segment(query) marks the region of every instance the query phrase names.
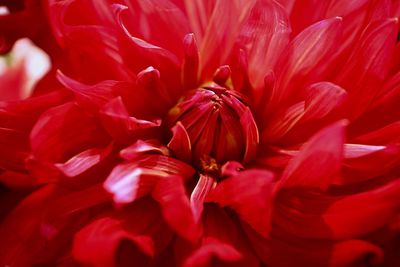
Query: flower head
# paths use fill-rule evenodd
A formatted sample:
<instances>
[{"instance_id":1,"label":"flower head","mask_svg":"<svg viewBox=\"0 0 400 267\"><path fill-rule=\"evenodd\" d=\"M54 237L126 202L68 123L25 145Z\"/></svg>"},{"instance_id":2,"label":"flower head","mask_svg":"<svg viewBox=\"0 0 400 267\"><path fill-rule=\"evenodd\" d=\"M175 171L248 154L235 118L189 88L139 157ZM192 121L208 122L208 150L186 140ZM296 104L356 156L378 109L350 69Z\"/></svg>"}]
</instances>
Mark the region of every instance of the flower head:
<instances>
[{"instance_id":1,"label":"flower head","mask_svg":"<svg viewBox=\"0 0 400 267\"><path fill-rule=\"evenodd\" d=\"M397 42L400 1L356 1L212 0L122 0L0 1L8 9L0 18L0 52L7 53L18 39L28 37L50 56L52 65L47 74L30 87L28 98L3 99L0 103L0 176L2 207L0 230L0 265L11 266L202 266L398 266L400 193L400 115L398 107L400 98L399 46ZM14 84L0 89L13 96ZM10 74L4 73L0 80L8 78Z\"/></svg>"}]
</instances>

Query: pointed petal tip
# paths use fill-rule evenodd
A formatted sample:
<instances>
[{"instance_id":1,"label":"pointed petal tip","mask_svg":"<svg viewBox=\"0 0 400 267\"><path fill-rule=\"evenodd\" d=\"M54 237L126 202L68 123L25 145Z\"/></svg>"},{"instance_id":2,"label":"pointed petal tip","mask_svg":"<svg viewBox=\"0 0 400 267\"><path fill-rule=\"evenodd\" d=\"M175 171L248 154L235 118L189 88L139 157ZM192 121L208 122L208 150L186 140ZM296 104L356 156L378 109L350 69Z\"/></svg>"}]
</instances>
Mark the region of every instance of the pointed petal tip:
<instances>
[{"instance_id":1,"label":"pointed petal tip","mask_svg":"<svg viewBox=\"0 0 400 267\"><path fill-rule=\"evenodd\" d=\"M147 84L151 84L156 81L159 80L160 76L160 74L159 70L158 70L152 66L150 66L138 73L137 78L137 84L141 84L145 85Z\"/></svg>"},{"instance_id":2,"label":"pointed petal tip","mask_svg":"<svg viewBox=\"0 0 400 267\"><path fill-rule=\"evenodd\" d=\"M186 55L187 56L191 58L198 58L199 51L195 37L193 33L186 34L183 40L184 51Z\"/></svg>"}]
</instances>

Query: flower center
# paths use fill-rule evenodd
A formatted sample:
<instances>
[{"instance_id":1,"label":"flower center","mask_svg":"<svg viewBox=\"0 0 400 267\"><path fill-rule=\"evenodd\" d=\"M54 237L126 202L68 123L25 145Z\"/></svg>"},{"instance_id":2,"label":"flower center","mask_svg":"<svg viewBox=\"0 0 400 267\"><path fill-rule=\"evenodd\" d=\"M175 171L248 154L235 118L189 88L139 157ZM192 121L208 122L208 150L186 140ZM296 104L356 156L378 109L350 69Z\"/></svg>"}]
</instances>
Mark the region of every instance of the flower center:
<instances>
[{"instance_id":1,"label":"flower center","mask_svg":"<svg viewBox=\"0 0 400 267\"><path fill-rule=\"evenodd\" d=\"M219 85L215 83L201 87L189 92L177 105L170 110L167 121L170 127L174 126L179 121L185 129L190 140L192 152L192 161L196 165L204 172L211 173L217 172L220 165L227 161L235 161L248 162L255 155L250 155L249 151L255 151L258 143L258 131L249 108L239 93L235 91ZM249 134L249 131L256 132L256 134Z\"/></svg>"}]
</instances>

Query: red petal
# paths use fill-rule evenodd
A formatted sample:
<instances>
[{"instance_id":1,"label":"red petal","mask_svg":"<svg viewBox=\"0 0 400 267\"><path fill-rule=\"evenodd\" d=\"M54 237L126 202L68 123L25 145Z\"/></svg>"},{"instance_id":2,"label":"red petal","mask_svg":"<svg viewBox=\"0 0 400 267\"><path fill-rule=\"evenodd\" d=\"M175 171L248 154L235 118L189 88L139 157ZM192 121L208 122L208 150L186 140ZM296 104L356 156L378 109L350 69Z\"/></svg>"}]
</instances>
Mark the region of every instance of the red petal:
<instances>
[{"instance_id":1,"label":"red petal","mask_svg":"<svg viewBox=\"0 0 400 267\"><path fill-rule=\"evenodd\" d=\"M192 177L195 171L189 166L184 163L169 157L154 155L141 157L134 162L121 164L114 168L114 169L104 183L104 186L107 191L113 194L114 200L117 204L126 204L132 202L141 197L151 192L159 180L174 175L181 175L185 180Z\"/></svg>"},{"instance_id":2,"label":"red petal","mask_svg":"<svg viewBox=\"0 0 400 267\"><path fill-rule=\"evenodd\" d=\"M196 223L197 222L201 219L202 214L204 207L204 202L208 195L210 191L216 184L215 180L211 177L204 175L200 174L200 176L197 184L193 190L190 199L191 205L193 212Z\"/></svg>"},{"instance_id":3,"label":"red petal","mask_svg":"<svg viewBox=\"0 0 400 267\"><path fill-rule=\"evenodd\" d=\"M276 62L284 48L288 44L290 31L290 25L286 14L282 7L274 1L256 1L256 3L252 9L250 14L239 34L239 45L247 52L248 58L250 80L254 88L258 90L263 89L264 83L264 78L269 71L273 69Z\"/></svg>"},{"instance_id":4,"label":"red petal","mask_svg":"<svg viewBox=\"0 0 400 267\"><path fill-rule=\"evenodd\" d=\"M126 160L130 161L147 154L158 154L168 156L169 154L168 148L160 144L161 143L157 140L147 140L145 141L141 140L137 140L135 143L125 148L120 151L120 157Z\"/></svg>"},{"instance_id":5,"label":"red petal","mask_svg":"<svg viewBox=\"0 0 400 267\"><path fill-rule=\"evenodd\" d=\"M141 137L151 138L153 136L158 136L158 128L161 122L160 120L151 121L138 119L134 117L129 116L128 112L125 107L120 97L119 97L112 100L102 107L101 112L101 118L104 126L107 131L119 142L125 143L129 143Z\"/></svg>"},{"instance_id":6,"label":"red petal","mask_svg":"<svg viewBox=\"0 0 400 267\"><path fill-rule=\"evenodd\" d=\"M172 150L176 157L186 162L190 162L191 158L191 144L189 136L186 130L182 124L182 123L178 121L176 125L171 129L173 135L170 141L167 146Z\"/></svg>"},{"instance_id":7,"label":"red petal","mask_svg":"<svg viewBox=\"0 0 400 267\"><path fill-rule=\"evenodd\" d=\"M243 163L247 163L252 160L256 157L257 149L259 142L259 134L257 126L253 116L249 108L246 108L246 110L241 116L240 121L243 128L244 136L245 140L246 140L244 156L243 157Z\"/></svg>"},{"instance_id":8,"label":"red petal","mask_svg":"<svg viewBox=\"0 0 400 267\"><path fill-rule=\"evenodd\" d=\"M257 253L264 263L270 266L284 267L293 266L341 267L352 266L361 266L366 264L377 264L382 263L383 257L383 253L382 249L375 245L366 241L353 239L337 242L315 240L311 239L301 239L290 237L286 237L278 236L273 239L264 239L250 231L246 231Z\"/></svg>"},{"instance_id":9,"label":"red petal","mask_svg":"<svg viewBox=\"0 0 400 267\"><path fill-rule=\"evenodd\" d=\"M292 235L304 238L311 238L335 240L354 238L375 231L391 222L397 214L397 210L400 205L398 195L400 191L400 181L396 180L387 184L368 191L348 195L336 196L296 191L284 192L283 190L276 203L274 210L274 219L281 228Z\"/></svg>"},{"instance_id":10,"label":"red petal","mask_svg":"<svg viewBox=\"0 0 400 267\"><path fill-rule=\"evenodd\" d=\"M185 36L183 41L184 45L184 50L185 54L183 66L183 83L186 90L190 89L194 89L197 85L198 81L199 57L199 53L195 39L193 34L189 34Z\"/></svg>"},{"instance_id":11,"label":"red petal","mask_svg":"<svg viewBox=\"0 0 400 267\"><path fill-rule=\"evenodd\" d=\"M102 146L107 142L107 138L95 120L87 115L84 111L71 102L57 107L49 109L44 113L41 116L32 130L30 137L33 155L39 159L46 160L52 162L61 162L67 159L71 156L79 153L89 148Z\"/></svg>"},{"instance_id":12,"label":"red petal","mask_svg":"<svg viewBox=\"0 0 400 267\"><path fill-rule=\"evenodd\" d=\"M398 145L379 146L357 145L353 145L347 144L345 152L345 159L343 163L343 177L334 182L340 184L347 184L366 181L373 178L386 174L398 166L400 159L400 146Z\"/></svg>"},{"instance_id":13,"label":"red petal","mask_svg":"<svg viewBox=\"0 0 400 267\"><path fill-rule=\"evenodd\" d=\"M121 164L116 167L111 173L107 179L104 184L105 189L113 195L114 202L118 204L126 204L132 202L141 197L151 192L158 181L162 177L168 177L167 173L157 170L146 169L138 167L137 164Z\"/></svg>"},{"instance_id":14,"label":"red petal","mask_svg":"<svg viewBox=\"0 0 400 267\"><path fill-rule=\"evenodd\" d=\"M398 134L400 131L400 121L396 121L396 122L390 124L371 132L358 136L353 139L355 142L362 143L380 145L378 144L398 143L400 140L400 138Z\"/></svg>"},{"instance_id":15,"label":"red petal","mask_svg":"<svg viewBox=\"0 0 400 267\"><path fill-rule=\"evenodd\" d=\"M168 176L170 177L163 178L159 180L152 194L152 195L160 204L164 219L179 235L188 240L193 242L199 238L200 229L193 215L190 202L187 196L182 177L178 176Z\"/></svg>"},{"instance_id":16,"label":"red petal","mask_svg":"<svg viewBox=\"0 0 400 267\"><path fill-rule=\"evenodd\" d=\"M276 74L277 78L275 89L273 93L271 102L274 103L274 107L283 100L287 98L293 98L293 92L294 88L298 88L304 86L304 84L318 81L322 78L328 67L327 61L331 60L334 52L338 45L337 41L341 28L341 18L338 17L321 21L307 28L296 37L289 46L286 51L277 64Z\"/></svg>"},{"instance_id":17,"label":"red petal","mask_svg":"<svg viewBox=\"0 0 400 267\"><path fill-rule=\"evenodd\" d=\"M253 228L263 236L267 236L269 232L271 219L272 197L273 181L274 175L270 172L262 170L253 170L251 169L240 172L236 175L227 178L217 185L217 187L208 194L207 201L215 202L223 207L227 206L235 210L243 220L250 224Z\"/></svg>"},{"instance_id":18,"label":"red petal","mask_svg":"<svg viewBox=\"0 0 400 267\"><path fill-rule=\"evenodd\" d=\"M371 103L377 93L377 89L382 81L386 77L390 64L390 59L393 55L398 26L396 19L388 19L390 20L379 21L375 23L371 23L365 30L358 44L354 49L352 54L341 73L337 79L337 83L347 89L352 104L352 115L357 116L363 112Z\"/></svg>"},{"instance_id":19,"label":"red petal","mask_svg":"<svg viewBox=\"0 0 400 267\"><path fill-rule=\"evenodd\" d=\"M301 120L319 119L324 117L328 114L342 105L347 98L347 94L345 90L338 86L329 82L320 82L311 85L307 90L307 93L305 101L305 109L303 119Z\"/></svg>"},{"instance_id":20,"label":"red petal","mask_svg":"<svg viewBox=\"0 0 400 267\"><path fill-rule=\"evenodd\" d=\"M346 121L341 121L325 128L312 137L303 147L297 155L290 161L281 178L278 188L283 187L308 187L323 190L327 189L331 184L333 179L339 174L343 155L344 133Z\"/></svg>"},{"instance_id":21,"label":"red petal","mask_svg":"<svg viewBox=\"0 0 400 267\"><path fill-rule=\"evenodd\" d=\"M6 266L28 266L38 261L38 256L42 248L45 244L45 240L41 235L39 227L41 217L46 206L54 191L54 187L50 186L46 186L36 191L20 202L18 206L8 215L2 223L0 230L1 237L0 242L0 264Z\"/></svg>"},{"instance_id":22,"label":"red petal","mask_svg":"<svg viewBox=\"0 0 400 267\"><path fill-rule=\"evenodd\" d=\"M184 5L176 3L181 1L161 0L153 1L138 0L133 2L125 2L128 6L129 9L126 10L125 16L121 16L122 21L132 34L140 38L148 41L156 45L167 49L180 57L183 55L181 39L189 32L189 22L182 9ZM142 26L146 24L146 28ZM175 18L172 21L171 18Z\"/></svg>"},{"instance_id":23,"label":"red petal","mask_svg":"<svg viewBox=\"0 0 400 267\"><path fill-rule=\"evenodd\" d=\"M150 43L141 38L136 37L131 34L127 28L122 18L122 13L127 10L127 8L118 4L116 7L116 14L118 23L126 37L129 39L130 43L134 49L142 54L142 58L152 61L152 60L156 61L163 60L169 61L169 63L175 65L179 65L179 61L176 55L165 49L156 45ZM159 64L150 64L156 66ZM182 40L183 37L178 40Z\"/></svg>"},{"instance_id":24,"label":"red petal","mask_svg":"<svg viewBox=\"0 0 400 267\"><path fill-rule=\"evenodd\" d=\"M235 41L242 25L247 18L255 2L254 0L248 1L239 0L232 4L227 4L221 1L216 2L211 16L208 22L207 28L204 35L204 37L201 41L200 56L202 64L202 78L211 78L213 73L217 68L225 63L233 47Z\"/></svg>"},{"instance_id":25,"label":"red petal","mask_svg":"<svg viewBox=\"0 0 400 267\"><path fill-rule=\"evenodd\" d=\"M135 263L141 266L147 266L154 254L154 246L152 240L149 236L145 236L135 235L125 230L118 220L110 218L103 218L95 221L85 227L75 235L73 246L73 255L75 259L82 263L89 265L101 267L117 266L118 258L120 252L123 248L124 242L129 242L131 245L130 257L134 257Z\"/></svg>"},{"instance_id":26,"label":"red petal","mask_svg":"<svg viewBox=\"0 0 400 267\"><path fill-rule=\"evenodd\" d=\"M86 171L101 162L106 157L110 154L112 149L112 144L103 149L89 149L82 152L74 156L64 163L60 164L55 164L56 167L65 175L69 177L73 177L78 175Z\"/></svg>"},{"instance_id":27,"label":"red petal","mask_svg":"<svg viewBox=\"0 0 400 267\"><path fill-rule=\"evenodd\" d=\"M230 245L211 238L204 239L204 244L191 255L185 262L183 266L186 267L207 267L214 264L218 264L218 266L224 266L228 263L234 263L239 261L242 259L242 255L234 247Z\"/></svg>"}]
</instances>

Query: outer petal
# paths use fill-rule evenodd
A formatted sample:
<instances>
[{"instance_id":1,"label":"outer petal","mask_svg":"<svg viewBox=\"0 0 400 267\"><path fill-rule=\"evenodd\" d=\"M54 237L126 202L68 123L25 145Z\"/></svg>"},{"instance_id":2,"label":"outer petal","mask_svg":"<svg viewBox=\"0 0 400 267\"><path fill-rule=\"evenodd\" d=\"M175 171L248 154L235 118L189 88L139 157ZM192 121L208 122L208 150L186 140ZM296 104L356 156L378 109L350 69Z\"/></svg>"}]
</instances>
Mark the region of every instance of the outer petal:
<instances>
[{"instance_id":1,"label":"outer petal","mask_svg":"<svg viewBox=\"0 0 400 267\"><path fill-rule=\"evenodd\" d=\"M255 88L259 90L263 88L264 84L264 78L269 71L274 68L276 62L284 48L287 44L289 40L290 28L289 22L286 14L282 7L274 1L267 1L263 0L257 1L252 9L249 17L244 24L239 35L238 45L243 48L247 52L250 81Z\"/></svg>"},{"instance_id":2,"label":"outer petal","mask_svg":"<svg viewBox=\"0 0 400 267\"><path fill-rule=\"evenodd\" d=\"M169 157L157 155L151 155L138 159L133 162L121 164L114 168L104 184L105 189L114 195L114 201L118 204L127 204L151 192L160 179L168 179L169 176L174 175L180 175L186 179L190 178L194 174L194 170L189 166L184 163Z\"/></svg>"},{"instance_id":3,"label":"outer petal","mask_svg":"<svg viewBox=\"0 0 400 267\"><path fill-rule=\"evenodd\" d=\"M238 213L242 220L246 221L250 225L263 236L267 236L270 228L272 203L273 179L274 175L270 172L262 170L251 169L240 172L236 175L227 178L217 185L215 189L211 191L206 201L215 202L223 207L227 206L233 209Z\"/></svg>"},{"instance_id":4,"label":"outer petal","mask_svg":"<svg viewBox=\"0 0 400 267\"><path fill-rule=\"evenodd\" d=\"M340 121L322 130L309 140L300 151L298 155L291 160L281 177L278 188L283 187L303 187L316 188L322 190L327 189L330 185L335 177L340 174L341 162L343 155L344 134L344 129L346 122Z\"/></svg>"},{"instance_id":5,"label":"outer petal","mask_svg":"<svg viewBox=\"0 0 400 267\"><path fill-rule=\"evenodd\" d=\"M398 197L400 186L400 180L395 180L382 186L378 186L370 190L364 192L338 196L323 194L312 193L308 191L301 192L298 190L282 191L277 200L274 211L274 218L279 226L291 235L306 238L328 239L333 240L349 239L375 231L391 222L395 217L399 208L400 204Z\"/></svg>"},{"instance_id":6,"label":"outer petal","mask_svg":"<svg viewBox=\"0 0 400 267\"><path fill-rule=\"evenodd\" d=\"M107 138L99 127L97 123L93 118L86 115L83 110L72 103L68 103L48 110L39 118L30 135L32 150L33 154L36 158L53 162L59 162L68 159L69 155L78 153L86 149L100 146L106 142Z\"/></svg>"},{"instance_id":7,"label":"outer petal","mask_svg":"<svg viewBox=\"0 0 400 267\"><path fill-rule=\"evenodd\" d=\"M184 182L183 178L178 176L169 176L169 177L160 179L154 189L152 195L159 203L165 220L179 235L188 240L194 242L199 238L200 230L200 226L194 217L188 196L187 195L183 182Z\"/></svg>"},{"instance_id":8,"label":"outer petal","mask_svg":"<svg viewBox=\"0 0 400 267\"><path fill-rule=\"evenodd\" d=\"M153 266L154 257L164 251L171 240L172 236L171 232L161 219L159 211L156 204L148 199L144 199L118 212L114 211L112 215L105 215L95 220L76 234L72 251L75 258L82 263L97 266L129 266L137 264L144 267Z\"/></svg>"},{"instance_id":9,"label":"outer petal","mask_svg":"<svg viewBox=\"0 0 400 267\"><path fill-rule=\"evenodd\" d=\"M128 250L133 261L141 266L149 266L151 259L154 255L154 249L151 237L145 236L135 235L123 229L119 221L111 218L103 218L95 221L85 227L75 235L73 249L73 255L75 259L82 263L98 267L118 266L117 264L121 257L122 252L124 249Z\"/></svg>"},{"instance_id":10,"label":"outer petal","mask_svg":"<svg viewBox=\"0 0 400 267\"><path fill-rule=\"evenodd\" d=\"M355 48L351 57L340 75L337 79L338 84L348 89L351 103L355 103L351 107L353 117L361 114L370 105L372 100L377 94L376 89L386 76L390 65L390 59L393 55L398 26L396 18L388 20L380 21L371 24L366 28L359 42Z\"/></svg>"},{"instance_id":11,"label":"outer petal","mask_svg":"<svg viewBox=\"0 0 400 267\"><path fill-rule=\"evenodd\" d=\"M268 265L280 267L303 266L309 266L324 267L328 266L333 267L364 266L366 263L373 264L378 264L383 262L383 253L382 249L375 245L366 241L354 239L337 242L323 241L308 239L300 239L281 235L276 236L272 239L264 239L252 232L248 230L246 231L259 257Z\"/></svg>"},{"instance_id":12,"label":"outer petal","mask_svg":"<svg viewBox=\"0 0 400 267\"><path fill-rule=\"evenodd\" d=\"M255 2L254 0L247 1L239 0L235 0L228 4L224 1L218 1L216 2L211 16L208 22L204 37L201 41L200 52L200 57L202 64L202 77L207 78L211 78L211 76L217 68L225 63L233 47L235 41L242 25L247 18Z\"/></svg>"},{"instance_id":13,"label":"outer petal","mask_svg":"<svg viewBox=\"0 0 400 267\"><path fill-rule=\"evenodd\" d=\"M332 59L332 55L338 45L336 41L340 35L341 25L341 18L338 17L321 21L307 28L296 37L288 47L285 54L283 54L278 63L276 73L277 79L275 88L273 92L271 102L272 104L271 109L279 103L288 98L292 98L297 95L293 90L296 88L300 88L306 84L320 80L326 72L329 65L325 63Z\"/></svg>"},{"instance_id":14,"label":"outer petal","mask_svg":"<svg viewBox=\"0 0 400 267\"><path fill-rule=\"evenodd\" d=\"M15 266L28 266L41 260L38 257L41 249L45 243L45 239L40 235L39 226L41 215L44 210L44 208L54 191L53 186L46 186L35 192L19 203L19 204L7 217L1 224L0 232L2 237L0 241L0 264L6 266L6 265Z\"/></svg>"},{"instance_id":15,"label":"outer petal","mask_svg":"<svg viewBox=\"0 0 400 267\"><path fill-rule=\"evenodd\" d=\"M159 127L162 121L158 120L150 121L136 118L130 116L123 102L122 101L121 96L110 101L102 107L101 112L101 119L104 127L113 138L118 142L125 143L129 143L138 139L138 138L145 137L147 138L156 137L159 135Z\"/></svg>"}]
</instances>

